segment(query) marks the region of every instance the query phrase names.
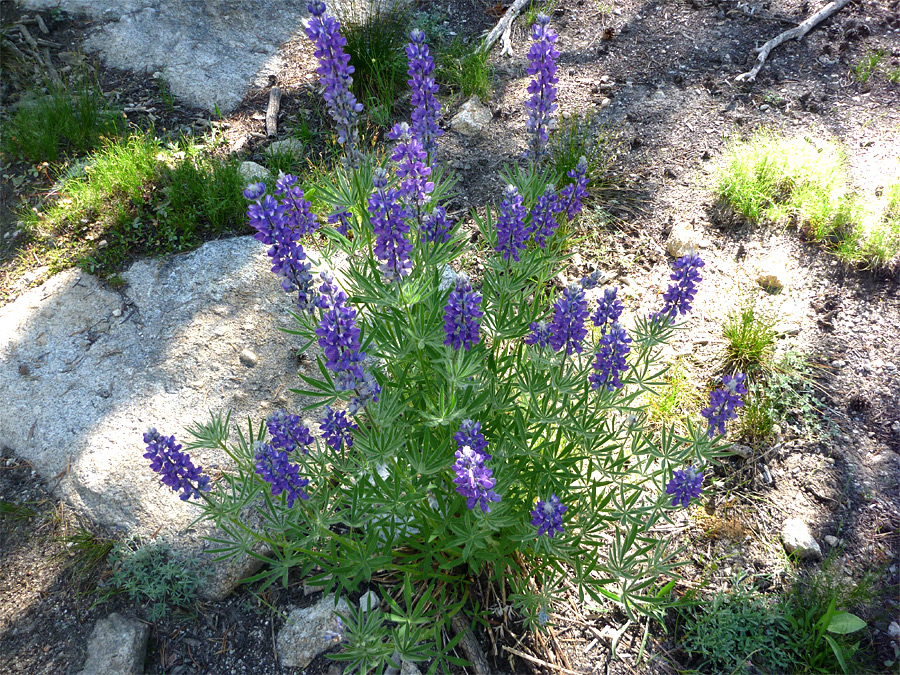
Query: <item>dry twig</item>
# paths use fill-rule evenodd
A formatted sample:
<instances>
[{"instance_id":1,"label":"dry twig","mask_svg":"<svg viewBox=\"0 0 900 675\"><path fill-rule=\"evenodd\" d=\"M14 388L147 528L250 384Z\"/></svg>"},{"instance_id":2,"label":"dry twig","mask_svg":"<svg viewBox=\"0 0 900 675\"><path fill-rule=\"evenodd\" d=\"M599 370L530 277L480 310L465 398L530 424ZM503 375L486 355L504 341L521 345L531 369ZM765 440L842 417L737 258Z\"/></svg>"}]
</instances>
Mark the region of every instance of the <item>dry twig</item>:
<instances>
[{"instance_id":1,"label":"dry twig","mask_svg":"<svg viewBox=\"0 0 900 675\"><path fill-rule=\"evenodd\" d=\"M529 662L569 675L582 675L582 673L559 666L530 655L510 647L503 646L504 650Z\"/></svg>"},{"instance_id":2,"label":"dry twig","mask_svg":"<svg viewBox=\"0 0 900 675\"><path fill-rule=\"evenodd\" d=\"M506 53L509 47L508 40L508 30L516 16L520 13L528 0L515 0L494 28L487 35L481 45L477 48L476 53L487 53L502 35L506 34L507 42L500 54Z\"/></svg>"},{"instance_id":3,"label":"dry twig","mask_svg":"<svg viewBox=\"0 0 900 675\"><path fill-rule=\"evenodd\" d=\"M279 112L282 93L279 87L274 87L270 90L267 110L265 119L267 136L272 137L277 134L278 114Z\"/></svg>"}]
</instances>

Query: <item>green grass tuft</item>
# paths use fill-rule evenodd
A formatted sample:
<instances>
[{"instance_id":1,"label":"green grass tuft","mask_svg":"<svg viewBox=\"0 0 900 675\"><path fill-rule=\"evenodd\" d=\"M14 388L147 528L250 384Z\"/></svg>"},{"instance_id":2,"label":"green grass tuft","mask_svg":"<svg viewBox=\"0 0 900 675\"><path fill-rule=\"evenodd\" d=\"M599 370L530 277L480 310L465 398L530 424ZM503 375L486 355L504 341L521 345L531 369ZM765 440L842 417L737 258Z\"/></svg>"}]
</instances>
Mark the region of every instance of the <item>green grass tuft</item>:
<instances>
[{"instance_id":1,"label":"green grass tuft","mask_svg":"<svg viewBox=\"0 0 900 675\"><path fill-rule=\"evenodd\" d=\"M468 98L476 94L482 102L489 98L491 90L491 69L488 63L488 54L475 50L461 38L457 36L450 42L440 47L435 57L437 81L447 87L454 92L458 92L462 98Z\"/></svg>"},{"instance_id":2,"label":"green grass tuft","mask_svg":"<svg viewBox=\"0 0 900 675\"><path fill-rule=\"evenodd\" d=\"M573 114L570 118L561 120L557 129L551 134L547 149L549 161L555 184L560 188L573 180L566 174L574 168L582 155L586 158L588 166L588 189L594 191L603 189L610 173L610 169L619 152L619 136L613 128L600 122L596 114L590 112Z\"/></svg>"},{"instance_id":3,"label":"green grass tuft","mask_svg":"<svg viewBox=\"0 0 900 675\"><path fill-rule=\"evenodd\" d=\"M743 303L743 305L729 314L723 326L723 335L726 341L725 350L725 368L729 373L744 372L750 380L756 380L772 371L772 359L774 355L776 335L774 328L776 321L772 318L764 315L755 309L755 303Z\"/></svg>"},{"instance_id":4,"label":"green grass tuft","mask_svg":"<svg viewBox=\"0 0 900 675\"><path fill-rule=\"evenodd\" d=\"M884 50L880 49L869 51L852 69L855 78L862 83L866 83L875 71L878 65L885 56Z\"/></svg>"}]
</instances>

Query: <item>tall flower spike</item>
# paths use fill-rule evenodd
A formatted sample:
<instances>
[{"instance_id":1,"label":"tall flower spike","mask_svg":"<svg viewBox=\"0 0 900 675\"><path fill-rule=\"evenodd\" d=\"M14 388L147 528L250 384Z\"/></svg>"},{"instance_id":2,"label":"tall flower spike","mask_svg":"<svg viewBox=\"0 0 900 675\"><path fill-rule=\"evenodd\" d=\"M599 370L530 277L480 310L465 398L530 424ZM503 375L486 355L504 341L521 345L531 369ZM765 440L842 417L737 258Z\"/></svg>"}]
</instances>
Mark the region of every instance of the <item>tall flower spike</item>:
<instances>
[{"instance_id":1,"label":"tall flower spike","mask_svg":"<svg viewBox=\"0 0 900 675\"><path fill-rule=\"evenodd\" d=\"M713 438L716 431L723 436L726 432L725 424L729 420L738 418L734 408L744 407L744 402L741 397L747 393L746 387L744 386L745 374L739 372L733 376L723 376L723 387L715 390L711 393L710 406L700 412L708 421L708 438Z\"/></svg>"},{"instance_id":2,"label":"tall flower spike","mask_svg":"<svg viewBox=\"0 0 900 675\"><path fill-rule=\"evenodd\" d=\"M282 492L286 493L288 508L292 507L296 499L306 500L310 497L304 490L309 483L309 479L300 479L299 474L299 464L288 462L288 452L278 451L270 444L259 442L255 447L256 473L271 485L271 495L278 497Z\"/></svg>"},{"instance_id":3,"label":"tall flower spike","mask_svg":"<svg viewBox=\"0 0 900 675\"><path fill-rule=\"evenodd\" d=\"M429 162L433 161L437 149L436 138L444 134L437 124L442 109L435 96L438 92L438 87L433 76L434 62L430 55L424 32L415 28L410 34L410 41L405 50L409 63L408 74L410 78L408 81L412 94L411 102L414 108L411 115L413 132L420 140L429 158Z\"/></svg>"},{"instance_id":4,"label":"tall flower spike","mask_svg":"<svg viewBox=\"0 0 900 675\"><path fill-rule=\"evenodd\" d=\"M161 475L161 482L176 492L181 492L180 499L185 501L192 497L200 499L200 492L209 490L209 476L202 474L202 466L195 467L187 453L181 452L182 445L176 443L174 436L164 437L159 434L156 429L150 428L143 436L143 441L147 444L145 453L143 457L151 460L150 469Z\"/></svg>"},{"instance_id":5,"label":"tall flower spike","mask_svg":"<svg viewBox=\"0 0 900 675\"><path fill-rule=\"evenodd\" d=\"M444 329L446 337L444 344L450 346L458 352L461 347L468 351L480 341L478 319L482 317L484 313L478 308L482 300L482 296L473 291L467 275L461 273L457 275L455 288L450 292L444 314Z\"/></svg>"},{"instance_id":6,"label":"tall flower spike","mask_svg":"<svg viewBox=\"0 0 900 675\"><path fill-rule=\"evenodd\" d=\"M704 474L697 471L695 467L690 466L685 470L674 470L673 477L666 486L666 493L673 496L672 505L674 507L680 505L684 508L688 507L692 498L699 498L702 493L702 485L704 478Z\"/></svg>"},{"instance_id":7,"label":"tall flower spike","mask_svg":"<svg viewBox=\"0 0 900 675\"><path fill-rule=\"evenodd\" d=\"M558 204L559 200L553 185L548 185L543 195L539 197L531 212L531 230L534 234L534 240L540 248L544 248L547 240L554 235L558 227L556 215L559 211Z\"/></svg>"},{"instance_id":8,"label":"tall flower spike","mask_svg":"<svg viewBox=\"0 0 900 675\"><path fill-rule=\"evenodd\" d=\"M315 42L314 54L320 64L317 69L320 84L324 87L324 97L330 114L337 127L338 143L344 146L345 154L344 162L351 168L358 168L361 157L358 147L358 115L363 109L362 104L358 103L351 91L353 67L349 65L350 56L342 50L346 44L346 39L340 35L340 23L333 17L326 15L326 4L321 0L314 0L306 6L311 16L305 31L308 37Z\"/></svg>"},{"instance_id":9,"label":"tall flower spike","mask_svg":"<svg viewBox=\"0 0 900 675\"><path fill-rule=\"evenodd\" d=\"M374 190L368 200L371 221L376 240L374 253L382 262L381 268L388 283L398 282L412 270L409 255L412 250L412 244L406 239L410 229L405 219L407 214L399 202L399 194L397 190L387 187L388 182L386 172L381 168L376 168L373 177Z\"/></svg>"},{"instance_id":10,"label":"tall flower spike","mask_svg":"<svg viewBox=\"0 0 900 675\"><path fill-rule=\"evenodd\" d=\"M456 475L453 481L459 494L467 498L467 509L474 509L477 504L484 513L490 512L490 502L499 502L501 498L492 489L496 484L496 479L492 479L492 470L485 467L484 462L488 456L476 451L470 446L466 445L459 449L455 454L457 460L452 467Z\"/></svg>"},{"instance_id":11,"label":"tall flower spike","mask_svg":"<svg viewBox=\"0 0 900 675\"><path fill-rule=\"evenodd\" d=\"M685 314L692 310L691 306L697 291L697 284L702 280L699 271L705 264L697 253L690 253L678 259L673 264L674 273L670 275L670 279L676 283L671 284L663 295L664 303L663 308L652 317L658 320L672 321L678 314Z\"/></svg>"},{"instance_id":12,"label":"tall flower spike","mask_svg":"<svg viewBox=\"0 0 900 675\"><path fill-rule=\"evenodd\" d=\"M597 308L591 318L592 321L604 334L608 325L617 321L620 317L624 309L624 305L617 298L617 288L607 288L604 292L603 297L597 300Z\"/></svg>"},{"instance_id":13,"label":"tall flower spike","mask_svg":"<svg viewBox=\"0 0 900 675\"><path fill-rule=\"evenodd\" d=\"M526 129L530 135L529 149L525 155L533 161L538 161L545 154L550 124L557 109L556 99L557 91L555 86L558 82L556 60L560 56L554 45L558 37L550 25L550 18L544 14L539 14L532 28L532 44L528 52L529 64L525 71L533 77L528 87L529 98L525 104L528 114Z\"/></svg>"},{"instance_id":14,"label":"tall flower spike","mask_svg":"<svg viewBox=\"0 0 900 675\"><path fill-rule=\"evenodd\" d=\"M428 180L432 172L431 166L426 165L427 154L420 139L415 135L411 135L409 125L404 122L395 125L388 134L388 140L399 140L390 159L397 164L396 175L401 180L399 193L409 206L416 207L425 204L429 199L434 187L434 182Z\"/></svg>"},{"instance_id":15,"label":"tall flower spike","mask_svg":"<svg viewBox=\"0 0 900 675\"><path fill-rule=\"evenodd\" d=\"M582 208L582 199L586 196L588 180L587 174L588 166L586 158L581 156L575 168L567 172L567 175L575 181L567 184L560 194L560 210L565 212L568 220L571 220L581 212Z\"/></svg>"},{"instance_id":16,"label":"tall flower spike","mask_svg":"<svg viewBox=\"0 0 900 675\"><path fill-rule=\"evenodd\" d=\"M540 349L550 345L552 334L550 325L545 321L533 322L529 326L531 333L523 339L526 345L537 345Z\"/></svg>"},{"instance_id":17,"label":"tall flower spike","mask_svg":"<svg viewBox=\"0 0 900 675\"><path fill-rule=\"evenodd\" d=\"M312 445L313 441L309 428L303 424L298 416L286 414L284 410L279 410L269 416L267 423L267 429L271 437L270 444L275 448L289 453L298 450L306 454L308 453L308 446Z\"/></svg>"},{"instance_id":18,"label":"tall flower spike","mask_svg":"<svg viewBox=\"0 0 900 675\"><path fill-rule=\"evenodd\" d=\"M536 535L546 534L552 539L556 534L564 532L564 528L562 522L562 515L567 511L568 507L562 504L555 493L546 501L537 500L536 508L531 512L532 518L531 524L539 529Z\"/></svg>"},{"instance_id":19,"label":"tall flower spike","mask_svg":"<svg viewBox=\"0 0 900 675\"><path fill-rule=\"evenodd\" d=\"M504 192L504 198L500 205L497 225L498 243L496 250L502 254L504 261L512 257L514 261L519 261L519 252L525 249L525 243L528 233L524 221L526 214L523 198L514 186L508 185Z\"/></svg>"},{"instance_id":20,"label":"tall flower spike","mask_svg":"<svg viewBox=\"0 0 900 675\"><path fill-rule=\"evenodd\" d=\"M466 446L471 447L474 451L482 455L487 459L490 459L490 455L485 452L488 444L484 436L481 432L481 424L470 419L465 419L460 424L459 431L452 437L456 440L459 450Z\"/></svg>"},{"instance_id":21,"label":"tall flower spike","mask_svg":"<svg viewBox=\"0 0 900 675\"><path fill-rule=\"evenodd\" d=\"M582 353L582 343L587 333L585 322L588 317L587 303L584 291L580 284L574 283L568 286L555 304L555 311L553 320L549 327L551 333L550 344L554 351L559 351L565 347L567 355L571 355L573 352Z\"/></svg>"},{"instance_id":22,"label":"tall flower spike","mask_svg":"<svg viewBox=\"0 0 900 675\"><path fill-rule=\"evenodd\" d=\"M318 229L319 224L315 215L311 210L311 203L305 199L303 190L297 184L298 178L290 174L285 174L276 181L276 195L285 207L285 220L287 225L301 237Z\"/></svg>"},{"instance_id":23,"label":"tall flower spike","mask_svg":"<svg viewBox=\"0 0 900 675\"><path fill-rule=\"evenodd\" d=\"M448 220L445 208L441 206L435 206L433 212L424 218L423 227L423 232L426 241L430 243L445 243L449 241L452 228L452 223Z\"/></svg>"},{"instance_id":24,"label":"tall flower spike","mask_svg":"<svg viewBox=\"0 0 900 675\"><path fill-rule=\"evenodd\" d=\"M613 323L601 338L596 352L593 367L596 372L589 376L589 381L592 389L605 388L608 392L624 387L619 377L627 368L626 356L630 351L631 339L623 328L617 323Z\"/></svg>"},{"instance_id":25,"label":"tall flower spike","mask_svg":"<svg viewBox=\"0 0 900 675\"><path fill-rule=\"evenodd\" d=\"M330 406L326 405L325 410L326 413L320 424L320 429L323 433L323 437L327 445L336 451L340 451L345 445L348 449L353 447L353 438L352 431L358 429L358 426L347 418L344 411L334 411Z\"/></svg>"}]
</instances>

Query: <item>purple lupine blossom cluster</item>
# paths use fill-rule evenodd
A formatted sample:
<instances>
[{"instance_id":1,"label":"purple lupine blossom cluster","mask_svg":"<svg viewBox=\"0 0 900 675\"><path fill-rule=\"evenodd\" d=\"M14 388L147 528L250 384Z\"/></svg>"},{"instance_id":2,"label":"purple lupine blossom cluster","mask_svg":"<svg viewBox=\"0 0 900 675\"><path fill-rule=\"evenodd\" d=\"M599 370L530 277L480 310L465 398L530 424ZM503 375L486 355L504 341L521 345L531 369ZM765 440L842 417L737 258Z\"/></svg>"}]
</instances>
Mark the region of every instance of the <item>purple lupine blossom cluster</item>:
<instances>
[{"instance_id":1,"label":"purple lupine blossom cluster","mask_svg":"<svg viewBox=\"0 0 900 675\"><path fill-rule=\"evenodd\" d=\"M560 210L565 212L569 220L573 219L582 211L582 199L586 196L588 180L587 174L588 166L586 158L581 156L575 168L566 173L574 182L570 183L564 187L560 194Z\"/></svg>"},{"instance_id":2,"label":"purple lupine blossom cluster","mask_svg":"<svg viewBox=\"0 0 900 675\"><path fill-rule=\"evenodd\" d=\"M345 445L349 450L353 445L353 438L352 431L358 429L358 425L347 418L344 411L336 411L326 404L325 409L325 415L320 424L320 429L323 433L323 437L327 445L336 451L341 451Z\"/></svg>"},{"instance_id":3,"label":"purple lupine blossom cluster","mask_svg":"<svg viewBox=\"0 0 900 675\"><path fill-rule=\"evenodd\" d=\"M559 199L552 185L547 185L544 194L539 197L531 212L531 221L530 228L533 233L535 243L541 248L545 248L546 241L554 235L558 227L557 215L560 211Z\"/></svg>"},{"instance_id":4,"label":"purple lupine blossom cluster","mask_svg":"<svg viewBox=\"0 0 900 675\"><path fill-rule=\"evenodd\" d=\"M446 337L444 344L451 346L454 350L459 351L461 347L468 351L480 341L478 320L484 315L479 306L483 297L473 290L467 275L461 273L457 275L454 289L450 292L444 313L444 329Z\"/></svg>"},{"instance_id":5,"label":"purple lupine blossom cluster","mask_svg":"<svg viewBox=\"0 0 900 675\"><path fill-rule=\"evenodd\" d=\"M351 214L345 208L334 212L327 217L328 224L334 225L337 232L339 232L343 237L348 237L350 232L350 222Z\"/></svg>"},{"instance_id":6,"label":"purple lupine blossom cluster","mask_svg":"<svg viewBox=\"0 0 900 675\"><path fill-rule=\"evenodd\" d=\"M581 286L586 290L590 290L597 287L605 274L600 270L595 270L590 275L583 277L580 281Z\"/></svg>"},{"instance_id":7,"label":"purple lupine blossom cluster","mask_svg":"<svg viewBox=\"0 0 900 675\"><path fill-rule=\"evenodd\" d=\"M285 292L297 292L297 303L301 311L314 312L313 295L313 281L310 262L305 262L307 256L299 241L302 236L315 230L319 225L310 210L310 202L304 198L303 190L295 185L296 178L285 174L276 185L278 199L266 193L266 186L262 182L250 184L243 192L245 198L256 203L249 204L247 212L250 224L257 230L256 239L269 247L268 254L273 263L272 272L282 277L282 287Z\"/></svg>"},{"instance_id":8,"label":"purple lupine blossom cluster","mask_svg":"<svg viewBox=\"0 0 900 675\"><path fill-rule=\"evenodd\" d=\"M314 56L320 61L317 69L320 84L324 87L324 97L330 114L336 125L338 134L337 142L345 147L345 159L349 167L356 168L361 157L358 148L357 116L363 109L363 105L357 102L351 90L353 67L349 65L350 56L343 51L347 39L340 35L340 23L333 17L326 15L326 4L321 0L313 0L306 6L311 16L305 31L307 36L315 42Z\"/></svg>"},{"instance_id":9,"label":"purple lupine blossom cluster","mask_svg":"<svg viewBox=\"0 0 900 675\"><path fill-rule=\"evenodd\" d=\"M556 533L564 533L564 528L562 522L562 516L567 511L568 507L562 504L556 494L552 494L547 501L538 500L536 507L531 513L532 517L531 524L539 529L536 535L546 534L552 539Z\"/></svg>"},{"instance_id":10,"label":"purple lupine blossom cluster","mask_svg":"<svg viewBox=\"0 0 900 675\"><path fill-rule=\"evenodd\" d=\"M434 188L434 183L428 180L432 172L431 166L426 165L427 153L420 138L415 134L411 134L409 124L402 122L395 125L388 134L388 140L399 140L390 159L397 164L396 175L400 180L399 194L409 206L414 207L425 204Z\"/></svg>"},{"instance_id":11,"label":"purple lupine blossom cluster","mask_svg":"<svg viewBox=\"0 0 900 675\"><path fill-rule=\"evenodd\" d=\"M453 437L459 447L468 446L477 452L486 455L485 451L488 445L487 441L481 431L481 424L470 419L465 419L460 424L459 431Z\"/></svg>"},{"instance_id":12,"label":"purple lupine blossom cluster","mask_svg":"<svg viewBox=\"0 0 900 675\"><path fill-rule=\"evenodd\" d=\"M557 91L555 86L558 82L556 60L560 56L554 45L558 37L550 25L550 18L544 14L539 14L532 28L532 44L528 52L529 64L525 71L533 77L528 87L529 98L525 104L528 114L526 129L530 135L529 149L525 156L536 162L545 154L550 124L557 109L556 99Z\"/></svg>"},{"instance_id":13,"label":"purple lupine blossom cluster","mask_svg":"<svg viewBox=\"0 0 900 675\"><path fill-rule=\"evenodd\" d=\"M607 325L616 322L620 317L624 310L624 306L621 301L617 299L617 294L618 288L609 288L604 291L603 297L597 300L598 306L591 318L593 323L604 332Z\"/></svg>"},{"instance_id":14,"label":"purple lupine blossom cluster","mask_svg":"<svg viewBox=\"0 0 900 675\"><path fill-rule=\"evenodd\" d=\"M585 322L588 317L587 302L584 289L577 282L568 286L554 305L555 311L554 316L549 328L551 334L550 345L557 352L565 348L566 354L570 356L573 352L582 353L582 343L587 333Z\"/></svg>"},{"instance_id":15,"label":"purple lupine blossom cluster","mask_svg":"<svg viewBox=\"0 0 900 675\"><path fill-rule=\"evenodd\" d=\"M544 348L550 345L552 334L550 325L545 321L540 321L536 322L531 322L529 327L531 332L524 339L525 344L530 345L536 345L540 348Z\"/></svg>"},{"instance_id":16,"label":"purple lupine blossom cluster","mask_svg":"<svg viewBox=\"0 0 900 675\"><path fill-rule=\"evenodd\" d=\"M663 308L651 317L656 320L670 322L679 314L685 314L691 311L691 306L697 291L697 284L702 280L699 271L705 264L697 253L690 253L678 259L673 264L673 273L669 276L674 283L670 284L663 296L664 302Z\"/></svg>"},{"instance_id":17,"label":"purple lupine blossom cluster","mask_svg":"<svg viewBox=\"0 0 900 675\"><path fill-rule=\"evenodd\" d=\"M269 415L267 422L267 429L271 438L270 444L275 448L289 453L298 450L308 455L308 448L313 442L313 438L308 427L302 423L297 415L287 414L283 409Z\"/></svg>"},{"instance_id":18,"label":"purple lupine blossom cluster","mask_svg":"<svg viewBox=\"0 0 900 675\"><path fill-rule=\"evenodd\" d=\"M185 501L192 497L199 499L201 492L209 490L209 476L202 474L202 466L195 467L192 462L188 453L181 452L182 445L176 443L174 436L164 437L153 427L143 434L143 441L147 444L145 453L143 457L151 460L150 469L161 475L161 482L177 493L182 492L179 496L181 500Z\"/></svg>"},{"instance_id":19,"label":"purple lupine blossom cluster","mask_svg":"<svg viewBox=\"0 0 900 675\"><path fill-rule=\"evenodd\" d=\"M627 369L626 357L630 350L631 339L618 322L613 322L609 327L605 329L597 347L593 367L596 372L592 373L588 378L593 390L604 388L608 391L613 391L624 386L620 379L621 374Z\"/></svg>"},{"instance_id":20,"label":"purple lupine blossom cluster","mask_svg":"<svg viewBox=\"0 0 900 675\"><path fill-rule=\"evenodd\" d=\"M288 461L288 452L278 450L270 444L259 441L255 447L256 473L271 486L271 494L276 497L282 493L286 494L288 508L292 507L296 499L306 500L310 497L304 490L309 483L309 479L300 479L299 474L300 465Z\"/></svg>"},{"instance_id":21,"label":"purple lupine blossom cluster","mask_svg":"<svg viewBox=\"0 0 900 675\"><path fill-rule=\"evenodd\" d=\"M492 478L492 470L485 467L484 463L491 456L477 451L470 446L464 445L458 449L455 455L457 460L452 467L456 475L453 481L459 494L467 498L467 509L474 509L477 504L484 513L490 512L490 502L499 502L501 497L493 491L497 480Z\"/></svg>"},{"instance_id":22,"label":"purple lupine blossom cluster","mask_svg":"<svg viewBox=\"0 0 900 675\"><path fill-rule=\"evenodd\" d=\"M409 78L408 83L412 91L411 102L414 108L411 115L413 132L420 140L430 161L434 159L437 149L436 138L443 134L437 123L442 108L434 95L439 91L433 73L435 66L426 43L424 32L415 28L410 34L410 41L405 50L409 63L408 72Z\"/></svg>"},{"instance_id":23,"label":"purple lupine blossom cluster","mask_svg":"<svg viewBox=\"0 0 900 675\"><path fill-rule=\"evenodd\" d=\"M496 250L502 253L503 259L508 261L510 257L519 262L519 252L525 249L525 241L530 231L526 228L525 221L526 211L523 198L513 185L508 185L504 192L504 198L500 205L497 225L498 243Z\"/></svg>"},{"instance_id":24,"label":"purple lupine blossom cluster","mask_svg":"<svg viewBox=\"0 0 900 675\"><path fill-rule=\"evenodd\" d=\"M704 478L704 474L697 471L695 467L690 466L685 470L674 470L673 477L666 485L666 493L673 496L672 505L674 507L680 505L684 508L688 507L692 498L699 498L702 493L702 485Z\"/></svg>"},{"instance_id":25,"label":"purple lupine blossom cluster","mask_svg":"<svg viewBox=\"0 0 900 675\"><path fill-rule=\"evenodd\" d=\"M723 435L727 432L725 427L726 421L737 418L736 408L745 406L741 397L748 392L744 384L746 377L744 373L737 373L733 376L725 375L722 380L723 387L711 392L710 406L702 410L701 414L708 420L708 435L711 439L717 432Z\"/></svg>"},{"instance_id":26,"label":"purple lupine blossom cluster","mask_svg":"<svg viewBox=\"0 0 900 675\"><path fill-rule=\"evenodd\" d=\"M425 239L428 243L446 243L450 238L450 234L452 230L452 224L449 220L445 208L441 206L435 206L432 212L425 217L422 227Z\"/></svg>"},{"instance_id":27,"label":"purple lupine blossom cluster","mask_svg":"<svg viewBox=\"0 0 900 675\"><path fill-rule=\"evenodd\" d=\"M374 189L368 200L371 221L376 240L374 253L382 262L381 268L387 282L398 282L412 270L409 255L412 250L412 245L407 238L410 228L406 221L407 213L399 202L399 191L387 187L388 181L386 171L379 167L374 170L373 181Z\"/></svg>"}]
</instances>

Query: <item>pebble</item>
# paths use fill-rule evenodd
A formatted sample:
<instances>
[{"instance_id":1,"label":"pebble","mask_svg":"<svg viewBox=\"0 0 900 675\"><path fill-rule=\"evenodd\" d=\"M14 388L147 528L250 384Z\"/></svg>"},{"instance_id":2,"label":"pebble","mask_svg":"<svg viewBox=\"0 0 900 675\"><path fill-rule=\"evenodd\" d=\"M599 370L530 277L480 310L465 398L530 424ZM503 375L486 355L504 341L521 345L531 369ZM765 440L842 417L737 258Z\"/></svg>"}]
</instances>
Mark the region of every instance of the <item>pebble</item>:
<instances>
[{"instance_id":1,"label":"pebble","mask_svg":"<svg viewBox=\"0 0 900 675\"><path fill-rule=\"evenodd\" d=\"M837 546L841 543L840 539L832 535L825 535L824 540L828 546L833 548Z\"/></svg>"},{"instance_id":2,"label":"pebble","mask_svg":"<svg viewBox=\"0 0 900 675\"><path fill-rule=\"evenodd\" d=\"M251 368L257 365L259 358L256 353L249 349L244 349L239 355L240 362L244 365Z\"/></svg>"}]
</instances>

